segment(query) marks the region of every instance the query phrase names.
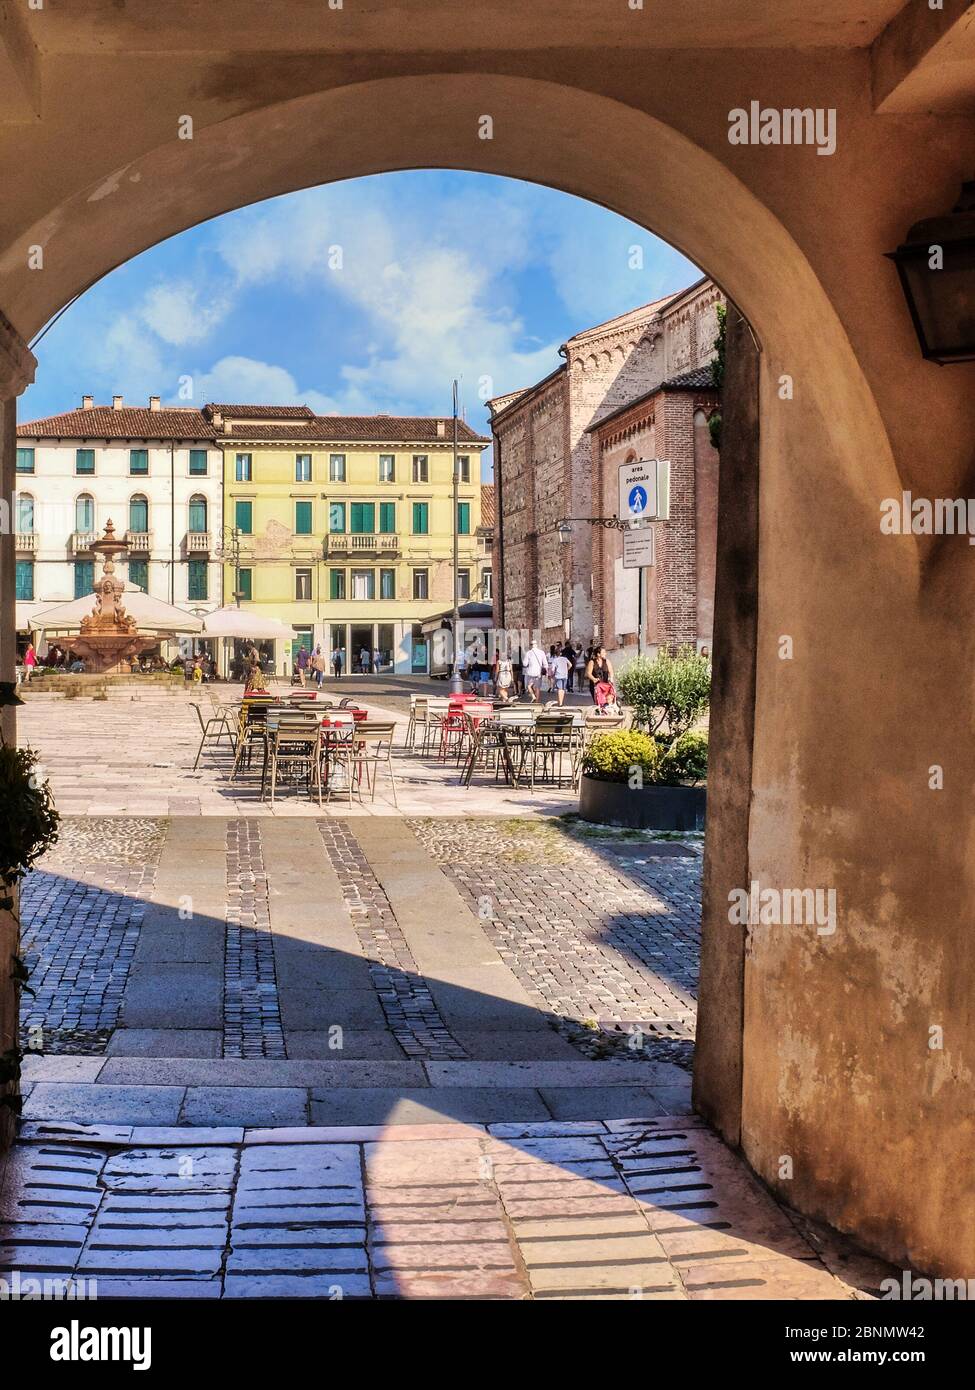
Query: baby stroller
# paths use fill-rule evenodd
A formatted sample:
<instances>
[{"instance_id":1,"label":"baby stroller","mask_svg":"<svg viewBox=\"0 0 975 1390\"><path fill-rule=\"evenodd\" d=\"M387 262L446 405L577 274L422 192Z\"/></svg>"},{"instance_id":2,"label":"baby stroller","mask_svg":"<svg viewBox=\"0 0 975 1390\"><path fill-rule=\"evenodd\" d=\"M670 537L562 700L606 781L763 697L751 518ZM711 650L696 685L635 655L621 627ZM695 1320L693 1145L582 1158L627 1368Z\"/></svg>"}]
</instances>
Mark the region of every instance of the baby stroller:
<instances>
[{"instance_id":1,"label":"baby stroller","mask_svg":"<svg viewBox=\"0 0 975 1390\"><path fill-rule=\"evenodd\" d=\"M618 712L617 697L614 684L609 681L600 681L595 683L594 694L597 714L603 715L608 714L614 714Z\"/></svg>"}]
</instances>

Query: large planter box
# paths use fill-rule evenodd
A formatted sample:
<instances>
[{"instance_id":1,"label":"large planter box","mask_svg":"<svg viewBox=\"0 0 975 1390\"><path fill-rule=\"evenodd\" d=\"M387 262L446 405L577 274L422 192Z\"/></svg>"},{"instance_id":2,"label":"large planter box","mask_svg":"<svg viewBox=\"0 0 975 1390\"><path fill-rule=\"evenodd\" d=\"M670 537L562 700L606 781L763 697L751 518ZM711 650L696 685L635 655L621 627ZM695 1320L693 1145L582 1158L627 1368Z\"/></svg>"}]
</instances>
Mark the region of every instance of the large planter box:
<instances>
[{"instance_id":1,"label":"large planter box","mask_svg":"<svg viewBox=\"0 0 975 1390\"><path fill-rule=\"evenodd\" d=\"M632 790L627 784L600 780L583 775L581 781L579 813L582 819L594 823L628 828L679 831L703 831L705 822L706 802L706 787L652 786Z\"/></svg>"}]
</instances>

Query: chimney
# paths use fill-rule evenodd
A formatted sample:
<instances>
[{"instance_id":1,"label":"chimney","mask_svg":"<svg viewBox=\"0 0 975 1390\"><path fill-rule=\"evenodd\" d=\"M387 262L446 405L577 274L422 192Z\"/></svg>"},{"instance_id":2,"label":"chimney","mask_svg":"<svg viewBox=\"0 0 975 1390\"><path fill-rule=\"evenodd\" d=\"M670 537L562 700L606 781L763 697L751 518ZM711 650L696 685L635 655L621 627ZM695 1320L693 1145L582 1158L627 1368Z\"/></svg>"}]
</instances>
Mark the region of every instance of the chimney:
<instances>
[{"instance_id":1,"label":"chimney","mask_svg":"<svg viewBox=\"0 0 975 1390\"><path fill-rule=\"evenodd\" d=\"M215 429L220 429L223 425L223 416L221 411L217 410L213 410L211 414L212 423Z\"/></svg>"},{"instance_id":2,"label":"chimney","mask_svg":"<svg viewBox=\"0 0 975 1390\"><path fill-rule=\"evenodd\" d=\"M158 396L150 396L149 401L149 408L151 412L159 412L161 407L161 398Z\"/></svg>"},{"instance_id":3,"label":"chimney","mask_svg":"<svg viewBox=\"0 0 975 1390\"><path fill-rule=\"evenodd\" d=\"M232 431L232 423L229 419L223 422L223 431L225 435L230 435Z\"/></svg>"},{"instance_id":4,"label":"chimney","mask_svg":"<svg viewBox=\"0 0 975 1390\"><path fill-rule=\"evenodd\" d=\"M112 406L113 410L121 410L123 407L123 395L113 395L112 402Z\"/></svg>"},{"instance_id":5,"label":"chimney","mask_svg":"<svg viewBox=\"0 0 975 1390\"><path fill-rule=\"evenodd\" d=\"M446 438L446 421L438 419L436 426L437 438Z\"/></svg>"},{"instance_id":6,"label":"chimney","mask_svg":"<svg viewBox=\"0 0 975 1390\"><path fill-rule=\"evenodd\" d=\"M82 410L89 410L93 409L93 395L84 395L82 399Z\"/></svg>"}]
</instances>

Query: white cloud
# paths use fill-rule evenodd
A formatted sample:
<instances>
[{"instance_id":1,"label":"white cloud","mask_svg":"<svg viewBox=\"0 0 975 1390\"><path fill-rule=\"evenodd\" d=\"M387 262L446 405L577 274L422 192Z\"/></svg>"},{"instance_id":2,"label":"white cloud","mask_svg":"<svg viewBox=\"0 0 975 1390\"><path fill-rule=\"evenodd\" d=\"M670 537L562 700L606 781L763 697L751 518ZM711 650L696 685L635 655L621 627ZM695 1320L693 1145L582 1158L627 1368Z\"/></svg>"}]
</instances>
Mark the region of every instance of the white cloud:
<instances>
[{"instance_id":1,"label":"white cloud","mask_svg":"<svg viewBox=\"0 0 975 1390\"><path fill-rule=\"evenodd\" d=\"M230 354L217 361L209 371L193 374L193 403L200 406L208 402L257 403L272 403L278 405L293 405L306 404L315 411L325 413L335 408L328 398L316 391L299 389L293 376L285 368L256 359ZM173 392L173 403L181 403Z\"/></svg>"},{"instance_id":2,"label":"white cloud","mask_svg":"<svg viewBox=\"0 0 975 1390\"><path fill-rule=\"evenodd\" d=\"M137 312L143 323L165 342L173 346L181 346L204 340L224 318L231 306L227 295L215 295L207 302L203 301L199 287L187 282L163 282L155 285L147 291Z\"/></svg>"},{"instance_id":3,"label":"white cloud","mask_svg":"<svg viewBox=\"0 0 975 1390\"><path fill-rule=\"evenodd\" d=\"M475 191L469 199L429 199L421 188L373 183L313 190L248 211L219 236L218 250L240 285L287 281L328 303L335 300L338 322L355 324L367 340L357 359L340 367L334 408L349 412L449 410L451 379L461 376L469 414L478 413L481 382L490 395L528 384L557 365L557 342L541 343L507 302L514 290L505 277L529 264L536 253L523 187L507 185ZM335 267L335 247L341 248L341 267Z\"/></svg>"}]
</instances>

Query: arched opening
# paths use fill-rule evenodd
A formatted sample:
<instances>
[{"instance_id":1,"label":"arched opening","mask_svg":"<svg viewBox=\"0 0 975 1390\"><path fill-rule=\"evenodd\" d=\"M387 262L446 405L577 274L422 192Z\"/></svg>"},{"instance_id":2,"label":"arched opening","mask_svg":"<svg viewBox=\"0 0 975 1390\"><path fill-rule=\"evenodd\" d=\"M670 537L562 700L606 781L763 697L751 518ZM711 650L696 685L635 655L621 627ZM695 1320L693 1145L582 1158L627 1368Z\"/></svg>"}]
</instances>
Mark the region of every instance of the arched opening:
<instances>
[{"instance_id":1,"label":"arched opening","mask_svg":"<svg viewBox=\"0 0 975 1390\"><path fill-rule=\"evenodd\" d=\"M824 754L815 714L836 694L829 662L783 694L791 668L770 663L756 673L758 643L785 632L796 650L813 652L823 631L839 646L859 647L865 668L908 683L908 670L885 646L895 612L913 613L919 578L917 549L876 550L871 523L877 497L900 492L900 482L883 421L833 298L779 216L702 148L656 119L599 96L532 80L481 73L356 84L244 114L200 132L189 177L183 150L160 146L115 173L108 168L28 229L0 256L0 300L23 335L36 332L56 309L110 267L192 222L263 196L364 173L425 165L480 169L543 182L601 203L668 238L710 272L748 319L735 328L743 349L754 333L763 350L736 384L740 414L723 419L731 463L721 471L736 487L734 524L719 544L718 587L726 596L727 653L717 651L726 755L712 803L705 913L706 990L712 1004L698 1082L698 1103L772 1184L783 1145L803 1155L790 1196L808 1209L854 1225L848 1193L875 1160L880 1171L868 1229L889 1251L911 1224L899 1211L897 1175L861 1140L863 1116L896 1095L904 1067L919 1087L917 1066L894 1048L885 1056L867 1040L851 1038L847 989L860 944L841 943L819 972L815 1001L806 987L812 948L807 941L754 933L746 963L745 936L726 931L728 886L757 878L796 884L833 881L838 866L856 864L856 879L882 882L889 868L879 850L858 853L867 833L860 787ZM519 127L518 143L482 142L441 117L446 108L470 110L506 110ZM799 1059L814 1056L818 1074L838 1070L854 1044L870 1055L860 1091L845 1097L809 1079ZM883 596L859 585L855 612L843 598L837 575L857 576L876 560L889 579ZM26 246L48 244L50 272L33 278L23 270ZM910 1115L898 1111L896 1141L917 1152ZM787 408L780 408L779 382L786 375L803 387ZM864 921L883 905L873 891L857 898ZM855 557L844 542L853 518L865 538ZM920 1177L934 1210L941 1202L937 1179ZM857 695L844 691L842 704L857 728ZM912 1226L939 1243L922 1214ZM830 1165L852 1180L839 1192ZM760 443L756 402L763 406Z\"/></svg>"}]
</instances>

